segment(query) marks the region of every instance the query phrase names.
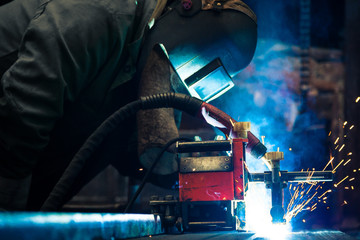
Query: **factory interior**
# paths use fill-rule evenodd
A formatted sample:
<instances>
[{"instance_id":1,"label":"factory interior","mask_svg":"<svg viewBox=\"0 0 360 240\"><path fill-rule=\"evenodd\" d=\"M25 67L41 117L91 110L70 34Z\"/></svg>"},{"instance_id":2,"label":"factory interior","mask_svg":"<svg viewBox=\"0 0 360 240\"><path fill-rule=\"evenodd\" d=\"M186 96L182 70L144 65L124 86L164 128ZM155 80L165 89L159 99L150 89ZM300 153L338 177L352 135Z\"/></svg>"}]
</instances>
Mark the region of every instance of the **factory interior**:
<instances>
[{"instance_id":1,"label":"factory interior","mask_svg":"<svg viewBox=\"0 0 360 240\"><path fill-rule=\"evenodd\" d=\"M285 1L249 0L245 1L257 15L258 39L254 56L250 64L233 78L234 86L220 98L208 102L228 115L238 122L251 122L251 131L275 158L270 167L263 161L252 156L245 151L246 143L241 150L241 159L245 159L246 177L241 194L245 203L215 203L200 205L182 202L182 210L178 210L180 199L186 194L198 197L195 193L184 193L185 189L176 185L166 189L131 177L121 175L114 167L109 166L91 181L57 212L0 212L0 239L296 239L360 239L360 40L360 1L354 0L337 1L333 0L307 0ZM216 138L232 145L232 151L238 143L226 141L228 136L201 119L183 112L179 131L180 137L191 138L196 149L196 141L209 141L210 146ZM277 189L273 179L276 162L282 185ZM187 178L188 171L179 173L183 183L193 178ZM233 215L236 211L242 216L229 220L230 208ZM282 210L274 208L275 199L282 204ZM191 156L195 158L203 154L194 150ZM280 195L280 200L273 196L277 190ZM280 215L278 222L274 221L276 214ZM145 170L139 167L139 173ZM207 149L201 152L211 152ZM208 219L210 224L204 224Z\"/></svg>"}]
</instances>

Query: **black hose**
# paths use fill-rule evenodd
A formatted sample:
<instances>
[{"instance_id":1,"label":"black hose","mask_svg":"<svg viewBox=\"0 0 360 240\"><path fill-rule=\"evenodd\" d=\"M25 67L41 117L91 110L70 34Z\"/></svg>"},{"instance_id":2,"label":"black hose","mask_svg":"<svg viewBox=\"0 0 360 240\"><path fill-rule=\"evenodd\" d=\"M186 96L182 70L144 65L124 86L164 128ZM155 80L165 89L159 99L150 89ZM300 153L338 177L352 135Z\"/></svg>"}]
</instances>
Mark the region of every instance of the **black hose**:
<instances>
[{"instance_id":1,"label":"black hose","mask_svg":"<svg viewBox=\"0 0 360 240\"><path fill-rule=\"evenodd\" d=\"M105 139L122 121L131 116L141 109L150 109L168 107L176 108L176 109L184 111L189 114L195 116L199 111L203 102L200 100L183 94L171 93L165 93L144 97L128 104L118 110L105 120L90 136L75 155L62 176L59 180L41 208L41 211L56 211L63 205L66 197L73 183L83 167L88 158L89 158Z\"/></svg>"},{"instance_id":2,"label":"black hose","mask_svg":"<svg viewBox=\"0 0 360 240\"><path fill-rule=\"evenodd\" d=\"M203 101L193 97L187 96L189 95L174 93L162 93L164 94L150 95L152 96L141 97L140 99L142 103L142 109L166 108L174 108L185 112L193 116L196 116L200 110L201 107L203 103Z\"/></svg>"}]
</instances>

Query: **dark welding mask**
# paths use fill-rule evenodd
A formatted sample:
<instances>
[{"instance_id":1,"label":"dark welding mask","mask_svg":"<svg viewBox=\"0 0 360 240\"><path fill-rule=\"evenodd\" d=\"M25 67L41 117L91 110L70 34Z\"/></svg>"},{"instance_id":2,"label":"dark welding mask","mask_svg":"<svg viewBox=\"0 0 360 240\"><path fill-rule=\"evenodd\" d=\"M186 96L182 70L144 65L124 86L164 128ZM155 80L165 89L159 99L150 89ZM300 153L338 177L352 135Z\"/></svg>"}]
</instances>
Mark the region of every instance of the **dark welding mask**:
<instances>
[{"instance_id":1,"label":"dark welding mask","mask_svg":"<svg viewBox=\"0 0 360 240\"><path fill-rule=\"evenodd\" d=\"M183 0L181 1L174 1L167 8L163 15L155 21L153 25L149 24L150 29L147 33L142 51L142 61L140 58L140 65L144 63L151 50L155 47L161 50L167 57L178 77L172 79L172 86L176 92L184 93L208 102L217 98L234 86L232 78L250 63L255 51L257 39L257 28L256 17L252 10L244 3L239 0Z\"/></svg>"}]
</instances>

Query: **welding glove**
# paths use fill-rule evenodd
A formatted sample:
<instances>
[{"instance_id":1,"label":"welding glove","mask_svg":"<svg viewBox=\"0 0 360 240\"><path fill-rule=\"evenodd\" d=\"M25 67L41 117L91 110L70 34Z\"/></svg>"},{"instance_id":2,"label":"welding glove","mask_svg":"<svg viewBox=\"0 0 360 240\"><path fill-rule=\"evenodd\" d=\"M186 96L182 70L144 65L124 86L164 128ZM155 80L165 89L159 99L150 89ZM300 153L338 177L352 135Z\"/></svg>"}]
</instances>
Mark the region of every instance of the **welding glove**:
<instances>
[{"instance_id":1,"label":"welding glove","mask_svg":"<svg viewBox=\"0 0 360 240\"><path fill-rule=\"evenodd\" d=\"M178 137L178 130L174 118L174 109L157 109L155 110L151 110L143 111L138 114L138 145L139 159L142 165L147 169L149 169L166 143L171 140ZM163 154L153 171L153 173L162 175L171 174L178 170L178 165L176 160L176 156L171 147Z\"/></svg>"},{"instance_id":2,"label":"welding glove","mask_svg":"<svg viewBox=\"0 0 360 240\"><path fill-rule=\"evenodd\" d=\"M179 136L174 114L174 110L169 108L164 108L160 109L156 109L139 111L137 115L138 145L138 153L140 162L146 169L150 168L156 157L166 143L170 140ZM160 52L153 50L150 55L143 71L139 87L139 96L146 96L160 93L171 92L172 88L170 82L170 74L171 68L166 58ZM176 172L178 169L178 165L176 160L176 156L173 151L169 150L163 154L153 171L154 174L166 175Z\"/></svg>"},{"instance_id":3,"label":"welding glove","mask_svg":"<svg viewBox=\"0 0 360 240\"><path fill-rule=\"evenodd\" d=\"M31 175L21 179L13 179L7 178L0 176L0 209L5 210L14 210L18 211L21 210L25 210L27 202L30 187L31 179Z\"/></svg>"}]
</instances>

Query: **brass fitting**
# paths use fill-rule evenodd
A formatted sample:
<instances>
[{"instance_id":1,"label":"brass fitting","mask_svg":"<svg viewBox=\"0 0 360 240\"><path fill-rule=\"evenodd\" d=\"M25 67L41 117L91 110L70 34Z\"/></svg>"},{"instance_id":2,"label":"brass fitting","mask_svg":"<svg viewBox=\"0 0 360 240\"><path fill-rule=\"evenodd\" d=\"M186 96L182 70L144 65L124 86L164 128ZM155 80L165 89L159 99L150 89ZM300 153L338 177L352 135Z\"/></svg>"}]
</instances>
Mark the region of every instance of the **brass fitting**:
<instances>
[{"instance_id":1,"label":"brass fitting","mask_svg":"<svg viewBox=\"0 0 360 240\"><path fill-rule=\"evenodd\" d=\"M238 136L238 137L243 138L248 138L248 131L250 131L251 127L251 123L249 122L235 122L233 128L234 132L236 132Z\"/></svg>"},{"instance_id":2,"label":"brass fitting","mask_svg":"<svg viewBox=\"0 0 360 240\"><path fill-rule=\"evenodd\" d=\"M282 152L267 152L265 155L266 160L270 161L277 160L283 160L284 158L284 153Z\"/></svg>"}]
</instances>

